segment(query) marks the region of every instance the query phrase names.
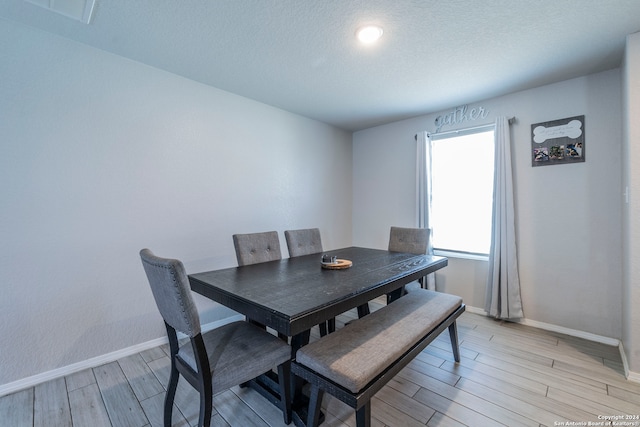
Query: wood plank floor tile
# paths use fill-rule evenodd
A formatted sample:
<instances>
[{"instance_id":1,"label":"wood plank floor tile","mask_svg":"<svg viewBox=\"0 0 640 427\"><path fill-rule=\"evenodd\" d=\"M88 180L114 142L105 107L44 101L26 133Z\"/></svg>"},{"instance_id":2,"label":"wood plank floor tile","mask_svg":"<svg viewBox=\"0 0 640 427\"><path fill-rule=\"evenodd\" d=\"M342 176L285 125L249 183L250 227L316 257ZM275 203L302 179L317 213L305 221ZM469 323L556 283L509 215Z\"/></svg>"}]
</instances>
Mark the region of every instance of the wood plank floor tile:
<instances>
[{"instance_id":1,"label":"wood plank floor tile","mask_svg":"<svg viewBox=\"0 0 640 427\"><path fill-rule=\"evenodd\" d=\"M397 375L389 381L387 385L392 388L410 397L414 396L420 388L420 386Z\"/></svg>"},{"instance_id":2,"label":"wood plank floor tile","mask_svg":"<svg viewBox=\"0 0 640 427\"><path fill-rule=\"evenodd\" d=\"M543 425L553 426L555 422L568 417L575 420L587 419L591 413L583 411L569 405L551 400L547 396L543 396L520 389L517 387L504 384L501 386L494 384L490 386L482 384L463 378L456 386L456 387L483 398L520 414Z\"/></svg>"},{"instance_id":3,"label":"wood plank floor tile","mask_svg":"<svg viewBox=\"0 0 640 427\"><path fill-rule=\"evenodd\" d=\"M193 389L184 378L180 378L176 392L174 403L190 425L197 424L199 416L199 396L196 390ZM169 384L169 379L171 362L168 356L165 356L147 363L149 367L156 377L164 389ZM213 411L215 415L215 406Z\"/></svg>"},{"instance_id":4,"label":"wood plank floor tile","mask_svg":"<svg viewBox=\"0 0 640 427\"><path fill-rule=\"evenodd\" d=\"M237 386L231 388L231 391L235 393L252 411L258 414L271 426L284 426L284 419L282 411L277 407L262 397L259 393L252 389L247 387L244 388Z\"/></svg>"},{"instance_id":5,"label":"wood plank floor tile","mask_svg":"<svg viewBox=\"0 0 640 427\"><path fill-rule=\"evenodd\" d=\"M7 426L26 427L31 427L33 423L34 388L29 388L29 389L14 393L1 398L0 399L0 418Z\"/></svg>"},{"instance_id":6,"label":"wood plank floor tile","mask_svg":"<svg viewBox=\"0 0 640 427\"><path fill-rule=\"evenodd\" d=\"M414 360L418 360L422 363L428 364L435 367L439 367L447 360L453 360L453 358L448 356L444 350L437 351L437 348L435 352L428 352L423 350L422 352L418 354ZM443 357L437 356L439 352Z\"/></svg>"},{"instance_id":7,"label":"wood plank floor tile","mask_svg":"<svg viewBox=\"0 0 640 427\"><path fill-rule=\"evenodd\" d=\"M92 384L85 387L68 392L71 413L74 427L111 427L112 425L110 420L99 389L97 384Z\"/></svg>"},{"instance_id":8,"label":"wood plank floor tile","mask_svg":"<svg viewBox=\"0 0 640 427\"><path fill-rule=\"evenodd\" d=\"M508 336L496 335L493 339L494 342L504 345L517 346L521 348L525 348L535 354L549 357L557 361L563 361L569 363L580 364L586 366L603 365L603 358L586 353L582 353L579 349L569 346L562 347L546 343L536 342L528 342L521 340L514 340Z\"/></svg>"},{"instance_id":9,"label":"wood plank floor tile","mask_svg":"<svg viewBox=\"0 0 640 427\"><path fill-rule=\"evenodd\" d=\"M166 392L161 393L141 401L140 402L151 427L164 427L164 401ZM172 413L172 427L188 427L189 424L175 405L174 405Z\"/></svg>"},{"instance_id":10,"label":"wood plank floor tile","mask_svg":"<svg viewBox=\"0 0 640 427\"><path fill-rule=\"evenodd\" d=\"M153 360L147 363L148 366L158 381L162 386L165 390L169 382L171 362L168 356L165 356L160 358Z\"/></svg>"},{"instance_id":11,"label":"wood plank floor tile","mask_svg":"<svg viewBox=\"0 0 640 427\"><path fill-rule=\"evenodd\" d=\"M68 391L72 391L81 388L85 387L92 384L96 384L96 380L92 369L87 369L71 374L65 377L66 382Z\"/></svg>"},{"instance_id":12,"label":"wood plank floor tile","mask_svg":"<svg viewBox=\"0 0 640 427\"><path fill-rule=\"evenodd\" d=\"M428 389L422 388L414 398L435 410L463 424L470 426L481 426L485 427L504 426L508 424L497 421L480 412L475 411L457 402L446 398Z\"/></svg>"},{"instance_id":13,"label":"wood plank floor tile","mask_svg":"<svg viewBox=\"0 0 640 427\"><path fill-rule=\"evenodd\" d=\"M229 390L216 394L213 399L213 403L216 408L218 413L232 426L259 427L267 427L268 425L261 417L260 415L254 412L234 393L230 390Z\"/></svg>"},{"instance_id":14,"label":"wood plank floor tile","mask_svg":"<svg viewBox=\"0 0 640 427\"><path fill-rule=\"evenodd\" d=\"M503 423L511 427L520 426L537 427L539 423L530 420L516 412L517 408L512 408L506 409L487 400L484 396L480 397L460 389L438 381L431 381L429 389L432 391L452 401L454 401L470 409L483 414L495 420L499 420Z\"/></svg>"},{"instance_id":15,"label":"wood plank floor tile","mask_svg":"<svg viewBox=\"0 0 640 427\"><path fill-rule=\"evenodd\" d=\"M528 327L521 326L517 331L501 325L490 326L480 325L473 330L476 332L483 332L490 333L506 341L521 345L534 345L557 346L558 342L558 338L547 334L531 333L529 332Z\"/></svg>"},{"instance_id":16,"label":"wood plank floor tile","mask_svg":"<svg viewBox=\"0 0 640 427\"><path fill-rule=\"evenodd\" d=\"M402 412L420 423L424 425L434 414L435 410L415 400L410 396L408 396L390 387L385 386L376 394L376 398L393 408ZM383 418L377 417L379 419L389 425L396 425L387 423Z\"/></svg>"},{"instance_id":17,"label":"wood plank floor tile","mask_svg":"<svg viewBox=\"0 0 640 427\"><path fill-rule=\"evenodd\" d=\"M150 362L157 359L168 356L168 354L164 352L160 346L159 347L155 347L141 352L140 355L143 359L146 362Z\"/></svg>"},{"instance_id":18,"label":"wood plank floor tile","mask_svg":"<svg viewBox=\"0 0 640 427\"><path fill-rule=\"evenodd\" d=\"M603 365L595 365L587 366L583 364L556 360L553 367L554 369L572 373L585 378L589 378L604 383L619 383L627 382L623 373L610 368L610 367Z\"/></svg>"},{"instance_id":19,"label":"wood plank floor tile","mask_svg":"<svg viewBox=\"0 0 640 427\"><path fill-rule=\"evenodd\" d=\"M632 391L628 390L633 387L626 387L622 388L617 386L609 385L608 388L608 394L613 397L617 399L624 400L632 403L636 403L640 402L640 387L637 388L636 391Z\"/></svg>"},{"instance_id":20,"label":"wood plank floor tile","mask_svg":"<svg viewBox=\"0 0 640 427\"><path fill-rule=\"evenodd\" d=\"M439 360L455 362L448 335L446 332L447 338L446 342L439 340L433 341L420 355L416 356L421 359L423 355L429 355L435 357ZM477 357L478 353L469 349L470 348L460 346L460 355L465 358L473 360Z\"/></svg>"},{"instance_id":21,"label":"wood plank floor tile","mask_svg":"<svg viewBox=\"0 0 640 427\"><path fill-rule=\"evenodd\" d=\"M441 368L466 378L474 380L481 383L495 379L543 395L547 393L547 385L540 381L523 376L481 363L473 361L466 360L458 365L450 362L445 362Z\"/></svg>"},{"instance_id":22,"label":"wood plank floor tile","mask_svg":"<svg viewBox=\"0 0 640 427\"><path fill-rule=\"evenodd\" d=\"M217 413L212 416L211 427L232 427L227 422L220 414Z\"/></svg>"},{"instance_id":23,"label":"wood plank floor tile","mask_svg":"<svg viewBox=\"0 0 640 427\"><path fill-rule=\"evenodd\" d=\"M517 372L520 376L524 373L529 373L529 378L540 378L531 371L556 378L558 381L567 382L566 386L577 385L587 387L595 391L606 392L606 384L600 381L571 372L554 369L546 365L531 362L530 359L525 359L504 354L498 351L487 349L485 352L478 356L477 361L506 369L511 369L512 372ZM523 372L521 369L527 369ZM515 367L509 365L516 365Z\"/></svg>"},{"instance_id":24,"label":"wood plank floor tile","mask_svg":"<svg viewBox=\"0 0 640 427\"><path fill-rule=\"evenodd\" d=\"M34 386L34 427L47 427L51 426L62 427L71 427L72 423L68 397L67 392L67 385L64 377L60 377Z\"/></svg>"},{"instance_id":25,"label":"wood plank floor tile","mask_svg":"<svg viewBox=\"0 0 640 427\"><path fill-rule=\"evenodd\" d=\"M500 358L503 358L508 360L515 359L522 361L529 361L539 365L551 367L553 366L553 358L546 356L533 353L522 349L522 348L509 345L502 345L492 341L485 342L468 339L461 344L461 348L462 348L474 351L478 354L484 354L488 353Z\"/></svg>"},{"instance_id":26,"label":"wood plank floor tile","mask_svg":"<svg viewBox=\"0 0 640 427\"><path fill-rule=\"evenodd\" d=\"M199 394L184 378L180 377L175 396L175 404L183 415L191 425L197 424L199 418L200 402ZM217 407L213 406L213 414L215 414Z\"/></svg>"},{"instance_id":27,"label":"wood plank floor tile","mask_svg":"<svg viewBox=\"0 0 640 427\"><path fill-rule=\"evenodd\" d=\"M513 363L513 359L508 360L500 359L487 355L483 354L478 357L477 362L535 381L540 382L548 386L554 386L561 389L572 389L576 387L583 387L599 393L606 394L606 384L586 377L576 375L569 372L560 372L556 369L528 363Z\"/></svg>"},{"instance_id":28,"label":"wood plank floor tile","mask_svg":"<svg viewBox=\"0 0 640 427\"><path fill-rule=\"evenodd\" d=\"M137 398L141 401L163 392L165 390L140 354L136 354L131 356L118 360L120 366Z\"/></svg>"},{"instance_id":29,"label":"wood plank floor tile","mask_svg":"<svg viewBox=\"0 0 640 427\"><path fill-rule=\"evenodd\" d=\"M613 346L586 340L582 338L568 336L564 336L554 333L556 336L560 336L563 338L558 341L558 346L561 350L567 348L575 349L581 353L599 358L613 360L619 360L620 358L619 348L617 346Z\"/></svg>"},{"instance_id":30,"label":"wood plank floor tile","mask_svg":"<svg viewBox=\"0 0 640 427\"><path fill-rule=\"evenodd\" d=\"M113 427L140 427L145 426L148 422L143 410L124 374L117 362L112 362L107 364L94 368L94 373L108 413Z\"/></svg>"},{"instance_id":31,"label":"wood plank floor tile","mask_svg":"<svg viewBox=\"0 0 640 427\"><path fill-rule=\"evenodd\" d=\"M424 427L426 421L424 422L417 420L410 414L402 410L402 407L396 407L377 397L379 393L371 400L371 415L377 420L387 426ZM429 408L429 413L435 412Z\"/></svg>"},{"instance_id":32,"label":"wood plank floor tile","mask_svg":"<svg viewBox=\"0 0 640 427\"><path fill-rule=\"evenodd\" d=\"M465 425L442 414L437 411L432 418L427 422L427 427L464 427Z\"/></svg>"},{"instance_id":33,"label":"wood plank floor tile","mask_svg":"<svg viewBox=\"0 0 640 427\"><path fill-rule=\"evenodd\" d=\"M585 410L589 407L593 408L597 406L605 407L617 413L628 415L640 415L640 402L629 402L607 395L594 394L581 388L574 388L571 392L550 388L548 396L553 399L567 403L575 407ZM598 412L596 415L604 413Z\"/></svg>"},{"instance_id":34,"label":"wood plank floor tile","mask_svg":"<svg viewBox=\"0 0 640 427\"><path fill-rule=\"evenodd\" d=\"M411 369L416 372L419 372L437 380L441 381L450 385L454 385L458 381L460 377L458 374L445 370L423 363L419 360L414 360L410 363L404 369Z\"/></svg>"},{"instance_id":35,"label":"wood plank floor tile","mask_svg":"<svg viewBox=\"0 0 640 427\"><path fill-rule=\"evenodd\" d=\"M352 409L342 402L332 396L325 394L322 404L322 410L325 414L326 418L326 422L328 426L337 427L349 427L355 425L355 417Z\"/></svg>"}]
</instances>

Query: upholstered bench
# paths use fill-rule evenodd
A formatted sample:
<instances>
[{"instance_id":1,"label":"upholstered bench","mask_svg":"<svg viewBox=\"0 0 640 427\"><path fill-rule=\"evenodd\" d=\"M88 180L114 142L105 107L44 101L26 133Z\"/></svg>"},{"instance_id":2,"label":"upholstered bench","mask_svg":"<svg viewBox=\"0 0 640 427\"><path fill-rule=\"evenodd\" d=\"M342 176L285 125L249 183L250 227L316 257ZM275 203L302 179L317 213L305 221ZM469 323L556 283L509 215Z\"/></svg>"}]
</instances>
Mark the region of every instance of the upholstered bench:
<instances>
[{"instance_id":1,"label":"upholstered bench","mask_svg":"<svg viewBox=\"0 0 640 427\"><path fill-rule=\"evenodd\" d=\"M460 362L456 325L455 320L466 310L460 297L422 289L413 291L382 308L360 319L354 321L341 329L299 349L292 365L292 373L310 382L311 386L308 416L306 422L307 427L318 426L320 407L324 391L330 394L356 409L356 423L358 427L370 426L370 399L378 391L444 330L448 327L455 361ZM297 419L297 425L305 421Z\"/></svg>"}]
</instances>

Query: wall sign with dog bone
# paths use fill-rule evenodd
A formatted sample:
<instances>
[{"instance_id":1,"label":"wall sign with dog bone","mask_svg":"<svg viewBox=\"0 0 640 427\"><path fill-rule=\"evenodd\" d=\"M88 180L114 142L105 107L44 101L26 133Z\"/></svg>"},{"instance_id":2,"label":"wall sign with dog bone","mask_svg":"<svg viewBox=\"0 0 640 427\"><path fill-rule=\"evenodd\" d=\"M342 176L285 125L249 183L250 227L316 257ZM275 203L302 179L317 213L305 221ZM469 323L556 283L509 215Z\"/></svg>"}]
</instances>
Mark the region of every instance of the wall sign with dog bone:
<instances>
[{"instance_id":1,"label":"wall sign with dog bone","mask_svg":"<svg viewBox=\"0 0 640 427\"><path fill-rule=\"evenodd\" d=\"M585 160L585 115L539 123L531 125L532 151L532 166L538 166L584 162Z\"/></svg>"}]
</instances>

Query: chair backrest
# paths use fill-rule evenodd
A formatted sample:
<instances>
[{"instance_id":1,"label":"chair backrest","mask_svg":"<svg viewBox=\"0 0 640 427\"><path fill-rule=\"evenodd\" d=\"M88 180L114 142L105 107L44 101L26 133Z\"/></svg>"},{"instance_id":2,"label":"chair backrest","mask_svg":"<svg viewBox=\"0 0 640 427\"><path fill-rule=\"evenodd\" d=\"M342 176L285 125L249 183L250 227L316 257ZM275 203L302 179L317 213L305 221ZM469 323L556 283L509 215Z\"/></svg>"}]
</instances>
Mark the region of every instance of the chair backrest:
<instances>
[{"instance_id":1,"label":"chair backrest","mask_svg":"<svg viewBox=\"0 0 640 427\"><path fill-rule=\"evenodd\" d=\"M321 253L323 250L319 228L313 228L311 229L289 230L285 231L285 237L290 257L297 257L317 253Z\"/></svg>"},{"instance_id":2,"label":"chair backrest","mask_svg":"<svg viewBox=\"0 0 640 427\"><path fill-rule=\"evenodd\" d=\"M396 227L392 226L390 232L389 245L388 250L394 252L402 252L416 254L426 254L428 245L428 229L422 228L410 228Z\"/></svg>"},{"instance_id":3,"label":"chair backrest","mask_svg":"<svg viewBox=\"0 0 640 427\"><path fill-rule=\"evenodd\" d=\"M279 238L276 231L270 232L266 232L246 234L234 234L233 239L238 265L242 266L282 259Z\"/></svg>"},{"instance_id":4,"label":"chair backrest","mask_svg":"<svg viewBox=\"0 0 640 427\"><path fill-rule=\"evenodd\" d=\"M170 327L187 335L192 338L201 332L198 312L193 300L187 276L183 264L179 260L156 257L149 249L141 249L140 255L156 304L164 320Z\"/></svg>"}]
</instances>

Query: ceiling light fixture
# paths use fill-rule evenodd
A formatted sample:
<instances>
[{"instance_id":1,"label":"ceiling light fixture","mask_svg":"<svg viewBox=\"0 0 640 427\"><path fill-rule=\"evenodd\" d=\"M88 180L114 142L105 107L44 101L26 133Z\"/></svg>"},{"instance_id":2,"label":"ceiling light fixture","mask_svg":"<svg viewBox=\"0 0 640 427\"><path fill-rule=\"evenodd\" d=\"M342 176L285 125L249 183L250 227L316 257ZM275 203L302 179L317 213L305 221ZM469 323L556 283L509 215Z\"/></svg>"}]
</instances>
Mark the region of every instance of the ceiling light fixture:
<instances>
[{"instance_id":1,"label":"ceiling light fixture","mask_svg":"<svg viewBox=\"0 0 640 427\"><path fill-rule=\"evenodd\" d=\"M383 30L381 27L373 25L367 25L369 26L364 26L358 29L356 33L357 38L364 44L371 44L378 40L383 34Z\"/></svg>"}]
</instances>

